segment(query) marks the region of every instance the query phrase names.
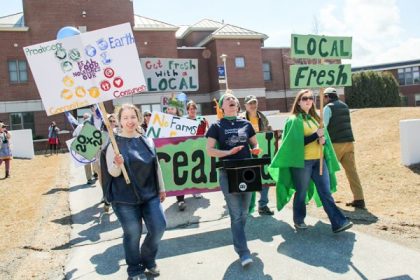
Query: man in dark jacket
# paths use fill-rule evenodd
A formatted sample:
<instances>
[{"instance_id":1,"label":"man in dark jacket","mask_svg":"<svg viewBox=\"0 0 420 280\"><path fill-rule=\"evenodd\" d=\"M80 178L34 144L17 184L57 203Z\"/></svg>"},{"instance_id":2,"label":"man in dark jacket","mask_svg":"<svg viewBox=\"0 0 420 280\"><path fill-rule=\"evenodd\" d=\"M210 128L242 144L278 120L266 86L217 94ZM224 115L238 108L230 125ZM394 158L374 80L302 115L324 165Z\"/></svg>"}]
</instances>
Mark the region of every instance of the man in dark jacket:
<instances>
[{"instance_id":1,"label":"man in dark jacket","mask_svg":"<svg viewBox=\"0 0 420 280\"><path fill-rule=\"evenodd\" d=\"M260 132L272 130L266 117L262 112L258 111L258 101L255 95L250 95L244 98L245 106L246 110L241 117L250 121L255 131L256 132ZM258 211L260 215L272 215L275 213L267 206L269 201L268 197L269 187L263 187L260 193L260 199L258 202L258 207L259 205Z\"/></svg>"},{"instance_id":2,"label":"man in dark jacket","mask_svg":"<svg viewBox=\"0 0 420 280\"><path fill-rule=\"evenodd\" d=\"M325 103L324 112L324 123L327 128L337 157L344 169L353 195L353 201L345 205L363 209L365 208L365 202L362 188L356 168L354 152L354 139L351 125L350 112L348 106L343 102L339 100L336 89L334 88L327 88L324 92Z\"/></svg>"}]
</instances>

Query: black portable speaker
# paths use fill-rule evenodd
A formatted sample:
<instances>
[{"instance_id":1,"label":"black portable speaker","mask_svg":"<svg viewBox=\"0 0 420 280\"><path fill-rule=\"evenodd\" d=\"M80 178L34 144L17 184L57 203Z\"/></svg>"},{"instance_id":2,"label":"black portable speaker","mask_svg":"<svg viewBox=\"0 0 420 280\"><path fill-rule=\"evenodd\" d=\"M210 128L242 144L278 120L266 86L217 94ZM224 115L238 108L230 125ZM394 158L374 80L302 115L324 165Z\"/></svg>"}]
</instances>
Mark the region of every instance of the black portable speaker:
<instances>
[{"instance_id":1,"label":"black portable speaker","mask_svg":"<svg viewBox=\"0 0 420 280\"><path fill-rule=\"evenodd\" d=\"M223 160L222 163L223 168L226 170L228 178L229 186L229 192L233 193L261 191L262 186L261 175L261 166L265 164L269 164L271 160L270 158L248 158L250 159L230 160Z\"/></svg>"}]
</instances>

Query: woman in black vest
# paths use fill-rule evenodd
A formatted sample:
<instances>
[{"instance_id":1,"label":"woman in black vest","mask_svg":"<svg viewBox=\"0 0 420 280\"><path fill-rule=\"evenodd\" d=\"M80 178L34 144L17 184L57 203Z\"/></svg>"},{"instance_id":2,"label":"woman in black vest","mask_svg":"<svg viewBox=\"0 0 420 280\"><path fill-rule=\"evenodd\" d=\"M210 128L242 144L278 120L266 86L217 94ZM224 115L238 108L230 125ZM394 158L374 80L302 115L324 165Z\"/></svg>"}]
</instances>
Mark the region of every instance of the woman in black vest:
<instances>
[{"instance_id":1,"label":"woman in black vest","mask_svg":"<svg viewBox=\"0 0 420 280\"><path fill-rule=\"evenodd\" d=\"M131 104L123 104L117 115L118 120L122 131L115 137L121 154L116 156L111 144L106 151L106 162L107 172L102 172L108 175L104 180L106 187L106 198L111 204L122 226L124 234L123 243L129 279L144 279L144 271L154 276L159 276L159 271L155 261L159 243L167 226L161 203L166 198L162 176L153 141L142 136L138 130L141 115L137 107ZM142 230L142 220L146 225L148 232L139 251L139 247ZM122 164L126 169L131 182L127 184L121 172Z\"/></svg>"}]
</instances>

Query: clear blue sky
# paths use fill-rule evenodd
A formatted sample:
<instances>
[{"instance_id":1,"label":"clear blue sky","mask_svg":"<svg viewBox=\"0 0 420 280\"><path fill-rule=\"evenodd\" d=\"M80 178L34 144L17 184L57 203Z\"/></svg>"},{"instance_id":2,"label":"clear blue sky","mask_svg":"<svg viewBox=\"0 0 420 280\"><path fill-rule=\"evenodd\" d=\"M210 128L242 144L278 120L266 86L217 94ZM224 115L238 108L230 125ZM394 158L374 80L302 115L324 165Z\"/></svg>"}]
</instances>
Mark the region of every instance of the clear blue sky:
<instances>
[{"instance_id":1,"label":"clear blue sky","mask_svg":"<svg viewBox=\"0 0 420 280\"><path fill-rule=\"evenodd\" d=\"M310 1L296 0L292 1L278 0L248 0L236 1L216 0L208 1L186 0L171 1L157 0L148 1L134 0L134 9L136 14L166 22L175 25L191 25L204 18L220 21L263 33L270 37L265 42L265 46L272 47L281 47L290 46L290 33L305 34L317 34L353 37L353 59L348 62L355 66L375 64L415 59L420 59L420 18L418 14L420 10L420 1L404 0L377 0L373 1L355 0L314 0ZM21 0L0 0L0 17L22 11L22 5Z\"/></svg>"}]
</instances>

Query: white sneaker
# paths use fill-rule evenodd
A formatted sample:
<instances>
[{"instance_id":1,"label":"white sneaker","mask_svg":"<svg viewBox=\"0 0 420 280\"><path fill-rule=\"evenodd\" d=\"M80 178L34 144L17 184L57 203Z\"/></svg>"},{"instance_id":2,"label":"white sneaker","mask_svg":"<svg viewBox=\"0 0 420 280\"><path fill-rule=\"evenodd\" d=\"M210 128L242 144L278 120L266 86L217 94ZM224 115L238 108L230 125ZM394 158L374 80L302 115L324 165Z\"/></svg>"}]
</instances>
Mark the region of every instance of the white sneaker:
<instances>
[{"instance_id":1,"label":"white sneaker","mask_svg":"<svg viewBox=\"0 0 420 280\"><path fill-rule=\"evenodd\" d=\"M245 267L251 264L252 262L253 264L253 259L252 261L251 257L247 257L243 259L242 258L241 263L242 267Z\"/></svg>"},{"instance_id":2,"label":"white sneaker","mask_svg":"<svg viewBox=\"0 0 420 280\"><path fill-rule=\"evenodd\" d=\"M197 194L193 194L193 196L195 199L199 199L203 198L203 197L201 193L195 193Z\"/></svg>"}]
</instances>

